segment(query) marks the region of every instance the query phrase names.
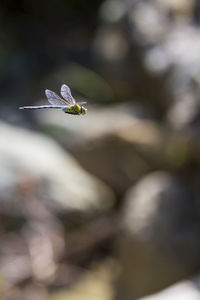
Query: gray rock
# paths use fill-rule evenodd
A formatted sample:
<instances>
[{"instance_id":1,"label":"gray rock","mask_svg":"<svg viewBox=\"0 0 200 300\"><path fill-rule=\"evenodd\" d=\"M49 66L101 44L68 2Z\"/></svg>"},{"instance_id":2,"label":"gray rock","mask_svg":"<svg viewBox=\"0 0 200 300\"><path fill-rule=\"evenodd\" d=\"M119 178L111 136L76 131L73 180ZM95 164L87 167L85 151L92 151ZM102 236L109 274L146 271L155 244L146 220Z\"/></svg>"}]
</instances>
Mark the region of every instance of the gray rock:
<instances>
[{"instance_id":1,"label":"gray rock","mask_svg":"<svg viewBox=\"0 0 200 300\"><path fill-rule=\"evenodd\" d=\"M100 181L84 171L72 156L67 153L52 140L45 136L26 130L14 127L1 123L0 126L0 134L1 138L0 143L0 198L1 206L0 211L12 214L23 211L23 207L29 202L27 199L38 199L46 205L59 211L65 210L68 211L80 211L86 213L107 209L113 204L113 195L110 189Z\"/></svg>"},{"instance_id":2,"label":"gray rock","mask_svg":"<svg viewBox=\"0 0 200 300\"><path fill-rule=\"evenodd\" d=\"M156 292L191 274L200 268L199 250L200 252L199 223L198 212L195 200L192 194L189 180L184 179L180 176L176 176L166 172L156 172L147 176L127 193L123 221L124 234L119 241L119 257L122 267L122 272L116 284L116 295L115 299L124 299L136 299L142 296Z\"/></svg>"},{"instance_id":3,"label":"gray rock","mask_svg":"<svg viewBox=\"0 0 200 300\"><path fill-rule=\"evenodd\" d=\"M118 193L122 193L144 175L156 169L165 169L176 170L189 164L195 160L195 164L198 164L199 151L193 140L184 133L179 133L168 130L155 122L149 116L145 115L145 111L127 102L126 104L113 106L109 108L88 108L88 114L83 117L69 116L60 112L45 111L41 112L36 112L36 116L44 131L52 136L68 150L69 150L85 169L104 181Z\"/></svg>"},{"instance_id":4,"label":"gray rock","mask_svg":"<svg viewBox=\"0 0 200 300\"><path fill-rule=\"evenodd\" d=\"M88 114L83 117L78 117L70 116L60 113L53 112L35 113L44 130L55 138L69 150L86 170L98 177L108 184L117 192L122 192L144 174L153 169L153 160L158 164L157 154L163 141L163 136L162 131L156 123L151 120L144 119L145 113L128 104L124 105L114 106L110 108L88 108Z\"/></svg>"},{"instance_id":5,"label":"gray rock","mask_svg":"<svg viewBox=\"0 0 200 300\"><path fill-rule=\"evenodd\" d=\"M146 297L139 299L142 300L175 300L173 299L180 300L199 300L200 298L200 275L197 275L196 277L186 280L179 282L160 292L156 294Z\"/></svg>"},{"instance_id":6,"label":"gray rock","mask_svg":"<svg viewBox=\"0 0 200 300\"><path fill-rule=\"evenodd\" d=\"M138 183L137 186L130 190L127 196L127 201L125 211L125 220L124 225L127 231L134 236L143 241L151 244L160 249L165 253L173 256L183 264L191 266L192 261L194 266L198 263L200 263L199 257L200 244L199 233L199 213L196 206L196 201L193 195L189 180L180 177L166 172L157 172L147 176ZM186 251L182 251L184 247ZM197 244L199 248L197 249Z\"/></svg>"},{"instance_id":7,"label":"gray rock","mask_svg":"<svg viewBox=\"0 0 200 300\"><path fill-rule=\"evenodd\" d=\"M84 116L79 116L67 115L59 111L39 111L35 112L35 116L42 129L53 136L56 139L67 147L71 147L72 148L78 146L94 139L95 138L104 136L109 134L119 129L124 128L128 126L138 119L134 114L131 105L116 105L109 108L104 108L96 106L88 106L88 113Z\"/></svg>"}]
</instances>

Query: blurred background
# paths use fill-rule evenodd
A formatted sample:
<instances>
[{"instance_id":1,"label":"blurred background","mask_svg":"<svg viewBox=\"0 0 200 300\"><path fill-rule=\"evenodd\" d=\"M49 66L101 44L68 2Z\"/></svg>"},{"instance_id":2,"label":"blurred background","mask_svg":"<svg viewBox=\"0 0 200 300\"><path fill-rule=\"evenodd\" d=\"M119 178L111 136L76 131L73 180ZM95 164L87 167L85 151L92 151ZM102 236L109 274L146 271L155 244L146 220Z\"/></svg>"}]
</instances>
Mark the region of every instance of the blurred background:
<instances>
[{"instance_id":1,"label":"blurred background","mask_svg":"<svg viewBox=\"0 0 200 300\"><path fill-rule=\"evenodd\" d=\"M200 5L198 0L84 0L17 1L9 0L0 2L0 214L0 298L7 300L91 300L178 299L200 299L200 95ZM88 113L84 116L71 116L55 110L22 111L17 108L24 105L48 104L44 94L46 87L59 94L62 83L69 85L75 98L88 101Z\"/></svg>"}]
</instances>

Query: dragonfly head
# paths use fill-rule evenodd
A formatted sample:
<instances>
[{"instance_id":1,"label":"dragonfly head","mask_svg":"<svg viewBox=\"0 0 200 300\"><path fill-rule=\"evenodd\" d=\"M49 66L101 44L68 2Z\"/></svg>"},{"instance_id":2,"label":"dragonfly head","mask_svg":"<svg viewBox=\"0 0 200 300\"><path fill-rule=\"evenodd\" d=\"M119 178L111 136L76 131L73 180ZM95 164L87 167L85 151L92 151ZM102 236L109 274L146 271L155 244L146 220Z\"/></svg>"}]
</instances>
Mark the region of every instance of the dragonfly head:
<instances>
[{"instance_id":1,"label":"dragonfly head","mask_svg":"<svg viewBox=\"0 0 200 300\"><path fill-rule=\"evenodd\" d=\"M84 115L87 113L87 109L85 107L81 106L81 114Z\"/></svg>"}]
</instances>

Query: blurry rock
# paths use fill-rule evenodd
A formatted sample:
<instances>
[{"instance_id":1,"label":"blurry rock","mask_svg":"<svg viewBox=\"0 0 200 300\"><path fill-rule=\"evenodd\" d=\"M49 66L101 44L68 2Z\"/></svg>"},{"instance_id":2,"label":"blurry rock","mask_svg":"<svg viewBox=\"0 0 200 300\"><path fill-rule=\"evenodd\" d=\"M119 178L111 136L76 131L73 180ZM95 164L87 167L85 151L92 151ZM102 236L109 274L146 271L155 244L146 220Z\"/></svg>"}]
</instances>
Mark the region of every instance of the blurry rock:
<instances>
[{"instance_id":1,"label":"blurry rock","mask_svg":"<svg viewBox=\"0 0 200 300\"><path fill-rule=\"evenodd\" d=\"M140 113L130 105L122 105L105 109L99 108L93 109L91 108L86 116L74 118L60 113L59 119L56 113L46 112L42 114L38 113L39 122L43 125L43 129L48 132L68 149L81 164L84 168L110 185L118 192L122 192L136 180L141 176L153 168L152 163L152 157L161 146L162 142L162 130L153 122L139 117Z\"/></svg>"},{"instance_id":2,"label":"blurry rock","mask_svg":"<svg viewBox=\"0 0 200 300\"><path fill-rule=\"evenodd\" d=\"M180 130L191 130L195 133L199 133L200 123L200 114L199 87L200 61L199 54L200 48L199 35L200 31L198 26L191 25L192 13L194 1L159 1L163 2L163 6L168 5L170 12L174 10L175 17L173 21L173 26L167 26L164 35L162 36L162 40L158 40L145 51L144 65L150 73L156 74L160 76L163 74L168 74L165 78L165 93L168 98L166 102L168 108L166 114L166 121L172 128ZM181 8L185 17L179 17L179 13L181 13ZM180 11L176 13L176 7ZM144 40L150 44L148 39ZM186 14L188 10L189 15Z\"/></svg>"},{"instance_id":3,"label":"blurry rock","mask_svg":"<svg viewBox=\"0 0 200 300\"><path fill-rule=\"evenodd\" d=\"M3 299L8 300L43 300L47 299L47 295L48 293L46 288L42 285L38 283L28 283L25 287L23 286L12 288L5 292L3 292Z\"/></svg>"},{"instance_id":4,"label":"blurry rock","mask_svg":"<svg viewBox=\"0 0 200 300\"><path fill-rule=\"evenodd\" d=\"M118 63L124 59L127 55L129 48L128 42L127 41L124 35L119 28L112 28L102 27L104 28L100 28L95 41L94 45L94 49L101 59L102 59L111 63L116 62ZM120 47L120 52L119 50Z\"/></svg>"},{"instance_id":5,"label":"blurry rock","mask_svg":"<svg viewBox=\"0 0 200 300\"><path fill-rule=\"evenodd\" d=\"M153 47L148 50L150 50L149 54L156 49L162 50L163 58L165 57L168 62L168 68L173 65L176 68L181 68L183 73L184 70L186 74L179 74L182 75L182 80L185 79L185 76L189 75L193 72L197 71L199 68L199 58L198 54L199 48L199 42L198 38L199 34L199 27L194 27L186 23L181 24L178 22L174 22L174 25L171 30L167 32L164 39L158 43L156 43ZM172 69L170 73L171 77L174 72L177 73L178 69ZM197 65L194 65L196 61ZM156 63L156 61L153 62ZM152 66L153 69L153 63ZM154 52L157 53L159 52ZM152 57L153 59L153 54Z\"/></svg>"},{"instance_id":6,"label":"blurry rock","mask_svg":"<svg viewBox=\"0 0 200 300\"><path fill-rule=\"evenodd\" d=\"M38 282L45 284L49 284L55 279L55 275L57 270L57 263L59 259L63 254L65 250L65 245L64 232L58 224L49 224L49 222L45 223L40 222L32 221L24 227L22 231L24 239L27 245L31 267L32 273L32 277Z\"/></svg>"},{"instance_id":7,"label":"blurry rock","mask_svg":"<svg viewBox=\"0 0 200 300\"><path fill-rule=\"evenodd\" d=\"M125 1L117 0L107 0L103 2L100 8L100 15L101 19L107 22L113 23L118 22L122 19L127 11L127 6Z\"/></svg>"},{"instance_id":8,"label":"blurry rock","mask_svg":"<svg viewBox=\"0 0 200 300\"><path fill-rule=\"evenodd\" d=\"M107 209L112 205L113 195L111 191L102 183L84 171L75 160L72 156L63 151L57 144L47 137L25 130L17 128L1 123L0 126L0 133L1 137L0 144L0 201L1 205L0 212L13 215L20 214L26 210L33 199L31 211L35 211L35 217L41 213L45 208L34 206L33 202L38 200L49 208L59 211L80 211L86 213Z\"/></svg>"},{"instance_id":9,"label":"blurry rock","mask_svg":"<svg viewBox=\"0 0 200 300\"><path fill-rule=\"evenodd\" d=\"M189 21L192 17L193 11L195 4L194 0L190 1L184 0L157 0L145 1L141 1L134 1L134 2L128 12L128 19L130 20L131 30L132 30L134 39L138 39L137 40L138 45L146 45L150 46L157 45L157 46L170 40L169 36L175 31L176 26L178 23L183 30L184 26L189 27ZM176 46L178 41L175 42L173 47L177 47ZM149 48L147 52L151 49Z\"/></svg>"},{"instance_id":10,"label":"blurry rock","mask_svg":"<svg viewBox=\"0 0 200 300\"><path fill-rule=\"evenodd\" d=\"M138 120L138 116L145 114L145 112L136 109L129 104L125 105L116 105L107 107L91 106L87 105L88 111L85 116L73 116L64 114L58 111L39 111L35 112L35 116L38 122L41 127L45 132L50 134L62 144L68 148L72 148L79 147L80 144L84 144L91 140L95 138L100 137L107 135L111 133L115 130L126 127L131 124L136 120Z\"/></svg>"},{"instance_id":11,"label":"blurry rock","mask_svg":"<svg viewBox=\"0 0 200 300\"><path fill-rule=\"evenodd\" d=\"M140 1L135 3L129 11L128 16L134 36L137 40L138 44L145 45L154 43L158 43L166 33L169 24L169 20L167 17L167 12L164 6L159 4L155 1Z\"/></svg>"},{"instance_id":12,"label":"blurry rock","mask_svg":"<svg viewBox=\"0 0 200 300\"><path fill-rule=\"evenodd\" d=\"M72 287L66 288L59 291L54 291L50 298L50 300L64 299L65 300L77 299L86 300L113 300L113 290L112 283L116 276L118 272L118 267L115 261L107 260L100 264L94 266L89 270L85 270L84 274L80 278Z\"/></svg>"},{"instance_id":13,"label":"blurry rock","mask_svg":"<svg viewBox=\"0 0 200 300\"><path fill-rule=\"evenodd\" d=\"M95 68L98 73L102 74L111 89L114 93L111 97L107 94L108 101L123 101L127 99L136 99L144 103L153 110L158 118L166 120L173 128L180 129L187 128L192 123L194 129L197 121L199 123L199 87L197 83L199 75L199 25L198 27L199 6L198 1L193 0L189 1L185 0L151 0L147 1L143 0L139 1L106 0L101 3L100 12L101 22L96 32L93 45L93 52L95 56ZM83 76L83 80L78 80L86 87L84 92L88 91L91 83L87 76ZM102 94L99 90L95 99L102 98ZM79 72L77 72L75 78L79 77ZM98 85L92 83L93 88Z\"/></svg>"},{"instance_id":14,"label":"blurry rock","mask_svg":"<svg viewBox=\"0 0 200 300\"><path fill-rule=\"evenodd\" d=\"M199 255L200 247L200 227L198 205L194 196L189 182L189 178L185 178L165 172L157 172L147 176L143 179L133 188L127 194L124 214L123 218L124 234L119 241L119 258L122 265L122 272L116 284L116 299L124 299L128 300L137 298L160 290L192 273L200 268L200 259Z\"/></svg>"},{"instance_id":15,"label":"blurry rock","mask_svg":"<svg viewBox=\"0 0 200 300\"><path fill-rule=\"evenodd\" d=\"M58 221L53 223L53 216L50 224L50 220L44 219L43 222L36 220L24 223L21 229L15 227L15 232L10 232L7 230L5 234L1 234L0 241L0 272L5 282L3 291L8 292L10 288L15 287L27 281L27 279L32 280L32 282L36 281L46 285L51 283L55 276L58 261L65 251L65 246L64 233ZM4 222L0 230L3 231L3 227L5 226ZM23 222L22 217L19 221ZM14 218L13 219L13 223L15 223Z\"/></svg>"},{"instance_id":16,"label":"blurry rock","mask_svg":"<svg viewBox=\"0 0 200 300\"><path fill-rule=\"evenodd\" d=\"M160 0L156 0L160 5L165 7L169 12L174 14L175 16L179 16L179 15L183 16L187 16L190 18L192 14L195 7L195 0L188 1L186 0L164 0L166 1Z\"/></svg>"},{"instance_id":17,"label":"blurry rock","mask_svg":"<svg viewBox=\"0 0 200 300\"><path fill-rule=\"evenodd\" d=\"M198 98L192 91L184 93L184 89L182 92L182 98L180 102L178 98L169 108L167 115L167 120L171 127L172 127L176 130L189 130L194 133L198 133L200 126L200 118L199 120L200 115L199 113L200 103Z\"/></svg>"},{"instance_id":18,"label":"blurry rock","mask_svg":"<svg viewBox=\"0 0 200 300\"><path fill-rule=\"evenodd\" d=\"M199 300L200 298L200 275L199 275L195 277L187 280L182 281L173 285L166 289L156 294L140 299L141 300L172 300L176 299L187 300Z\"/></svg>"},{"instance_id":19,"label":"blurry rock","mask_svg":"<svg viewBox=\"0 0 200 300\"><path fill-rule=\"evenodd\" d=\"M29 282L33 287L37 282L44 287L37 292L42 295L46 292L46 286L51 285L56 278L59 261L66 255L65 233L70 225L78 219L96 216L100 212L108 211L111 207L114 199L113 194L109 188L82 169L72 156L60 148L57 144L47 137L25 130L1 123L0 128L1 139L0 144L0 215L1 226L0 247L0 272L5 282L4 289L8 299L12 299L9 290L21 292L17 287L22 284L29 294ZM24 293L23 297L18 299L27 299ZM32 288L30 292L34 295Z\"/></svg>"},{"instance_id":20,"label":"blurry rock","mask_svg":"<svg viewBox=\"0 0 200 300\"><path fill-rule=\"evenodd\" d=\"M56 112L38 112L36 115L44 131L52 136L63 145L66 149L70 151L86 170L98 177L111 186L118 193L122 193L143 175L156 169L166 169L177 170L186 168L193 160L198 165L199 150L196 150L194 143L188 137L182 133L171 132L145 116L145 112L129 104L114 106L110 108L90 108L86 116L76 118L59 113L59 119Z\"/></svg>"},{"instance_id":21,"label":"blurry rock","mask_svg":"<svg viewBox=\"0 0 200 300\"><path fill-rule=\"evenodd\" d=\"M166 114L167 123L173 128L180 130L181 129L192 129L194 132L199 131L200 123L200 115L199 111L200 107L199 94L199 88L200 60L199 56L200 46L199 36L200 32L199 27L191 25L188 21L192 17L184 19L178 17L175 12L175 17L172 25L162 23L162 27L154 26L160 30L164 27L162 35L162 39L156 38L150 42L149 38L157 32L152 28L146 26L148 30L145 31L148 37L144 37L144 43L148 44L147 50L144 51L144 67L151 73L161 76L166 74L163 86L165 86L163 90L166 97L165 100L167 109ZM164 9L165 4L179 4L186 1L159 1L163 3L162 9ZM143 1L140 5L144 6L148 5L152 8L152 4L144 4ZM161 11L157 14L161 17ZM189 4L194 4L192 0ZM184 5L179 6L184 9ZM137 10L134 14L138 15ZM151 34L147 33L149 29ZM167 19L169 23L169 15Z\"/></svg>"},{"instance_id":22,"label":"blurry rock","mask_svg":"<svg viewBox=\"0 0 200 300\"><path fill-rule=\"evenodd\" d=\"M28 254L27 253L22 255L18 253L14 255L8 254L10 255L2 255L1 253L0 264L0 268L1 274L5 282L4 286L4 290L8 290L9 288L21 283L31 277L31 266Z\"/></svg>"},{"instance_id":23,"label":"blurry rock","mask_svg":"<svg viewBox=\"0 0 200 300\"><path fill-rule=\"evenodd\" d=\"M199 87L200 61L199 57L200 45L199 39L200 29L195 27L179 25L175 27L166 40L163 50L170 59L171 63L170 63L173 68L169 77L167 86L170 94L170 103L167 115L167 120L171 127L181 130L189 129L195 132L199 131L200 123L200 114ZM177 41L175 46L173 41Z\"/></svg>"}]
</instances>

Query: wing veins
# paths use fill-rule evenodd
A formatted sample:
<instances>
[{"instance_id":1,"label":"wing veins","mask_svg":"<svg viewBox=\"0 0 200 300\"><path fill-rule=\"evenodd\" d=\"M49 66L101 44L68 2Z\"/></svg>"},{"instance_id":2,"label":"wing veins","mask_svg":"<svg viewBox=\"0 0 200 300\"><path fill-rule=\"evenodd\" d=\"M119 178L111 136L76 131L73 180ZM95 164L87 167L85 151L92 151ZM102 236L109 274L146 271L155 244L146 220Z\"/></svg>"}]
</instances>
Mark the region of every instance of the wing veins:
<instances>
[{"instance_id":1,"label":"wing veins","mask_svg":"<svg viewBox=\"0 0 200 300\"><path fill-rule=\"evenodd\" d=\"M71 91L69 87L65 84L64 83L61 87L61 93L62 97L66 100L68 104L72 105L76 104L76 102L71 93Z\"/></svg>"},{"instance_id":2,"label":"wing veins","mask_svg":"<svg viewBox=\"0 0 200 300\"><path fill-rule=\"evenodd\" d=\"M50 104L55 105L59 105L64 106L68 105L68 102L63 99L60 97L54 92L50 90L46 89L45 92L47 98Z\"/></svg>"}]
</instances>

